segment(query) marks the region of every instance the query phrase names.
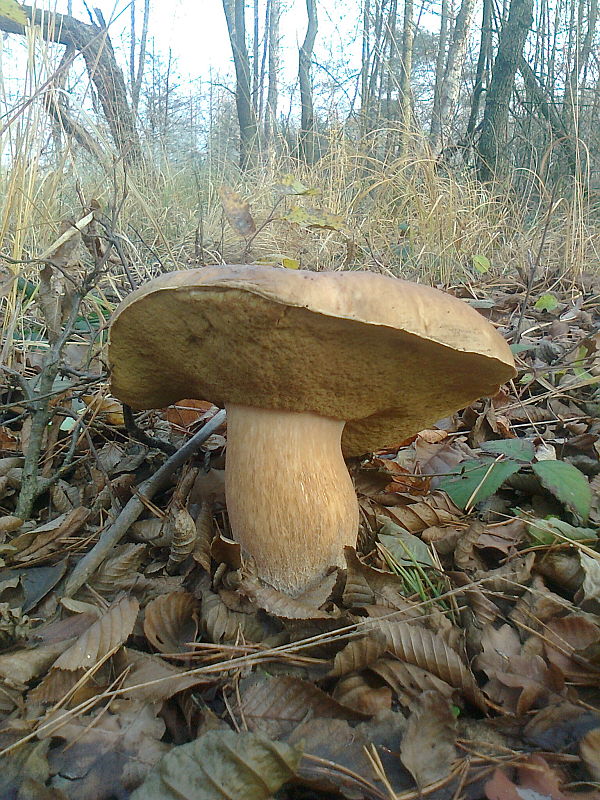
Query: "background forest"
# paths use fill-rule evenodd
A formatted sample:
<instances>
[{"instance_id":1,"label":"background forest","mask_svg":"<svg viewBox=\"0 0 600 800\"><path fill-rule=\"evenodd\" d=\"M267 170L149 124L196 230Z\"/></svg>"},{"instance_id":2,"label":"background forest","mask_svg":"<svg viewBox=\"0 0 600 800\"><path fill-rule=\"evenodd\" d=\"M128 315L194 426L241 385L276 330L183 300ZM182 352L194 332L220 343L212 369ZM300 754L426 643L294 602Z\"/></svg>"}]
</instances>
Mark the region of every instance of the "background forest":
<instances>
[{"instance_id":1,"label":"background forest","mask_svg":"<svg viewBox=\"0 0 600 800\"><path fill-rule=\"evenodd\" d=\"M112 11L90 10L86 20L26 8L20 13L40 24L25 26L7 10L0 27L27 40L26 53L14 35L4 38L4 64L13 60L2 96L4 153L2 227L15 259L34 254L79 202L74 185L102 204L115 203L114 190L127 184L121 217L129 227L126 246L170 260L190 258L203 262L275 255L290 257L309 267L340 265L340 250L347 264L377 265L406 276L431 274L436 281L475 268L527 270L527 249L542 248L544 265L560 271L593 270L598 258L592 237L597 220L599 76L596 1L566 2L430 2L367 0L347 10L357 23L346 50L335 36L335 13L315 0L290 5L277 0L222 0L232 56L230 73L217 70L185 82L177 73L177 50L151 38L152 0L139 1ZM223 227L218 188L239 189L258 215L259 231L239 229L238 234L253 236L251 249ZM297 204L282 199L282 176L292 174L314 195ZM315 233L306 210L337 214L333 234ZM298 48L282 43L287 18L301 19L307 20ZM36 187L36 200L13 189L20 183ZM286 218L296 205L304 212Z\"/></svg>"},{"instance_id":2,"label":"background forest","mask_svg":"<svg viewBox=\"0 0 600 800\"><path fill-rule=\"evenodd\" d=\"M8 800L361 800L598 800L600 796L600 327L600 65L597 0L326 0L125 0L99 8L74 0L55 8L0 0L0 798ZM340 438L359 412L281 413L279 389L305 409L323 394L314 371L337 397L340 375L348 375L368 420L391 409L414 428L400 431L397 415L386 448L342 459ZM333 310L331 327L319 328L326 312L294 297L293 307L253 316L269 299L220 288L229 263L234 275L326 286L342 281L353 304L368 297L368 310ZM278 439L250 439L253 398L198 397L240 374L268 393L266 419L310 418L293 439L287 421ZM271 583L235 532L234 506L246 503L251 524L275 533L262 550L265 565L283 552L291 580ZM151 279L209 281L220 283L215 291L155 292L155 297L184 296L175 308L122 300ZM353 511L333 565L314 521L336 504ZM294 584L314 555L326 562L314 583ZM378 284L394 317L369 318ZM229 416L229 462L248 483L224 486ZM420 324L391 338L399 308ZM156 394L138 403L136 383L144 373ZM308 340L329 346L297 367ZM170 19L183 7L183 30L169 41ZM366 348L362 324L385 334ZM190 304L211 295L208 312ZM181 384L185 371L206 383ZM396 277L436 287L407 286Z\"/></svg>"}]
</instances>

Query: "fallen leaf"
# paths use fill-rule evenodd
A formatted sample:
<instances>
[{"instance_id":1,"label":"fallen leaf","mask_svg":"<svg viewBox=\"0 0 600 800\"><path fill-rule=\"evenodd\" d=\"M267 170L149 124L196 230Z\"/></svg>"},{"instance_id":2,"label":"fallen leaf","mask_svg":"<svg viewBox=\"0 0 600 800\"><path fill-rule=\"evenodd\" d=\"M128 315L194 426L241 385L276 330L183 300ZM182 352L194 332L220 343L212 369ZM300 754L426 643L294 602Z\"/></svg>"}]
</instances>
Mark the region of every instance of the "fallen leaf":
<instances>
[{"instance_id":1,"label":"fallen leaf","mask_svg":"<svg viewBox=\"0 0 600 800\"><path fill-rule=\"evenodd\" d=\"M237 734L231 731L210 731L192 742L172 749L159 763L157 767L131 796L131 800L221 800L226 797L248 800L266 800L278 791L282 785L295 777L302 751L282 742L272 742L259 734L247 733Z\"/></svg>"},{"instance_id":2,"label":"fallen leaf","mask_svg":"<svg viewBox=\"0 0 600 800\"><path fill-rule=\"evenodd\" d=\"M173 592L158 597L148 603L145 610L144 623L144 632L150 643L160 652L164 654L177 654L190 653L190 644L195 641L198 629L198 622L196 612L197 600L188 592Z\"/></svg>"},{"instance_id":3,"label":"fallen leaf","mask_svg":"<svg viewBox=\"0 0 600 800\"><path fill-rule=\"evenodd\" d=\"M420 791L425 787L448 776L457 754L456 743L456 721L452 713L448 700L434 691L425 691L414 704L408 719L408 724L401 743L400 756L402 762L412 775Z\"/></svg>"}]
</instances>

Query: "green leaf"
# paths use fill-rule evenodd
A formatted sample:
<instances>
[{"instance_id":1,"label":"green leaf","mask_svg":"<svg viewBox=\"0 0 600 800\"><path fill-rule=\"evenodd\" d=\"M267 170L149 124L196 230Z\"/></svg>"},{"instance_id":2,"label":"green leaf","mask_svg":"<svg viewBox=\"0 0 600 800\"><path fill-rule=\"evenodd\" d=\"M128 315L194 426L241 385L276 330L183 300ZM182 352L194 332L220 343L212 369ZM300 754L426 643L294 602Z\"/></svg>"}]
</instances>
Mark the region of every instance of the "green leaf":
<instances>
[{"instance_id":1,"label":"green leaf","mask_svg":"<svg viewBox=\"0 0 600 800\"><path fill-rule=\"evenodd\" d=\"M278 253L264 256L256 260L256 263L275 266L281 266L287 269L293 269L295 270L300 268L300 262L296 259Z\"/></svg>"},{"instance_id":2,"label":"green leaf","mask_svg":"<svg viewBox=\"0 0 600 800\"><path fill-rule=\"evenodd\" d=\"M596 532L593 529L573 526L566 522L557 518L552 517L547 519L537 519L532 522L528 522L527 526L528 532L532 539L540 544L547 545L552 545L558 542L564 541L565 538L575 541L596 541L598 537Z\"/></svg>"},{"instance_id":3,"label":"green leaf","mask_svg":"<svg viewBox=\"0 0 600 800\"><path fill-rule=\"evenodd\" d=\"M302 754L299 750L283 742L274 742L261 735L250 733L236 733L232 731L215 730L207 733L190 743L175 747L163 757L141 786L131 794L131 800L223 800L227 798L243 798L247 800L265 800L275 794L282 785L294 777Z\"/></svg>"},{"instance_id":4,"label":"green leaf","mask_svg":"<svg viewBox=\"0 0 600 800\"><path fill-rule=\"evenodd\" d=\"M315 208L307 208L296 205L280 217L281 220L296 224L301 227L326 229L339 231L343 230L345 226L344 221L341 217L323 209Z\"/></svg>"},{"instance_id":5,"label":"green leaf","mask_svg":"<svg viewBox=\"0 0 600 800\"><path fill-rule=\"evenodd\" d=\"M489 259L484 255L476 255L472 257L472 263L474 268L478 273L483 274L487 273L491 266Z\"/></svg>"},{"instance_id":6,"label":"green leaf","mask_svg":"<svg viewBox=\"0 0 600 800\"><path fill-rule=\"evenodd\" d=\"M534 349L535 345L532 343L526 344L528 343L514 343L510 345L510 349L513 354L516 354Z\"/></svg>"},{"instance_id":7,"label":"green leaf","mask_svg":"<svg viewBox=\"0 0 600 800\"><path fill-rule=\"evenodd\" d=\"M384 520L378 536L379 541L385 546L399 565L409 567L418 564L429 566L434 566L430 551L426 543L388 518L377 517Z\"/></svg>"},{"instance_id":8,"label":"green leaf","mask_svg":"<svg viewBox=\"0 0 600 800\"><path fill-rule=\"evenodd\" d=\"M592 493L587 479L583 473L571 464L556 460L544 460L533 465L533 470L538 477L543 487L549 491L571 511L577 514L583 521L587 521L591 509Z\"/></svg>"},{"instance_id":9,"label":"green leaf","mask_svg":"<svg viewBox=\"0 0 600 800\"><path fill-rule=\"evenodd\" d=\"M497 455L502 454L510 458L520 461L529 462L533 461L535 454L535 450L534 446L528 439L511 439L485 442L481 445L481 449L487 452L493 453Z\"/></svg>"},{"instance_id":10,"label":"green leaf","mask_svg":"<svg viewBox=\"0 0 600 800\"><path fill-rule=\"evenodd\" d=\"M555 309L559 304L556 296L550 293L546 293L541 295L536 302L534 306L535 310L546 311L551 311Z\"/></svg>"},{"instance_id":11,"label":"green leaf","mask_svg":"<svg viewBox=\"0 0 600 800\"><path fill-rule=\"evenodd\" d=\"M440 481L439 488L445 491L457 506L464 510L472 496L471 505L486 499L496 492L509 477L521 468L521 464L511 460L499 461L492 461L474 460L461 463L462 472L458 475L448 475Z\"/></svg>"},{"instance_id":12,"label":"green leaf","mask_svg":"<svg viewBox=\"0 0 600 800\"><path fill-rule=\"evenodd\" d=\"M320 194L320 190L310 188L306 186L292 174L287 174L282 176L281 180L273 187L274 193L285 195L313 195Z\"/></svg>"},{"instance_id":13,"label":"green leaf","mask_svg":"<svg viewBox=\"0 0 600 800\"><path fill-rule=\"evenodd\" d=\"M20 4L13 0L0 0L0 15L20 24L24 25L27 23L28 19Z\"/></svg>"}]
</instances>

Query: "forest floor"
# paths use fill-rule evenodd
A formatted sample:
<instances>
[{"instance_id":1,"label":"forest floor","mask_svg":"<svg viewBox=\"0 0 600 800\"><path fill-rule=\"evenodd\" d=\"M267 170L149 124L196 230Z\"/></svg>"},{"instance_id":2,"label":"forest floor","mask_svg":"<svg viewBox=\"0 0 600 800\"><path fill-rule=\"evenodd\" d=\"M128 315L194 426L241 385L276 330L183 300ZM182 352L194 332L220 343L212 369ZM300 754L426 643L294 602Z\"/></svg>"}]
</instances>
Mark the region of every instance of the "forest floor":
<instances>
[{"instance_id":1,"label":"forest floor","mask_svg":"<svg viewBox=\"0 0 600 800\"><path fill-rule=\"evenodd\" d=\"M0 798L57 800L244 798L454 798L588 800L600 797L600 395L600 275L538 278L533 267L522 276L492 277L481 257L473 274L444 288L478 308L511 342L519 375L493 398L482 400L396 447L350 463L362 510L358 548L346 550L347 569L334 571L308 595L294 600L260 583L230 540L222 485L227 426L221 423L182 465L176 453L219 411L209 403L184 399L175 407L124 418L121 405L111 396L101 348L90 361L89 347L98 343L123 283L93 290L73 280L69 235L44 254L39 286L19 285L29 309L5 333L0 413L0 760ZM222 198L230 224L247 234L255 223L233 195ZM109 262L88 226L84 243L102 269ZM32 476L25 456L39 451L40 474ZM42 330L48 331L45 349L31 346ZM335 230L335 220L319 218L312 224ZM93 301L81 306L82 285ZM7 276L3 293L12 291L14 277Z\"/></svg>"}]
</instances>

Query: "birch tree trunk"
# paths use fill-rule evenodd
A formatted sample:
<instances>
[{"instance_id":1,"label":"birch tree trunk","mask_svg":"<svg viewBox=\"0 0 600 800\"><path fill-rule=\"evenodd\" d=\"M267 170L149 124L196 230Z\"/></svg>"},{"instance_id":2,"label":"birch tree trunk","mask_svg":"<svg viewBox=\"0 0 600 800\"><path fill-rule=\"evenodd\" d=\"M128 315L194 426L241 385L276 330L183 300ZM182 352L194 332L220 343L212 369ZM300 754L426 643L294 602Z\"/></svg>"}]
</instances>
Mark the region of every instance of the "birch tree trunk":
<instances>
[{"instance_id":1,"label":"birch tree trunk","mask_svg":"<svg viewBox=\"0 0 600 800\"><path fill-rule=\"evenodd\" d=\"M449 47L444 76L440 92L439 109L439 115L433 118L430 135L430 145L434 154L438 154L450 130L460 91L460 81L465 61L469 34L471 26L475 4L475 0L463 0L458 13Z\"/></svg>"},{"instance_id":2,"label":"birch tree trunk","mask_svg":"<svg viewBox=\"0 0 600 800\"><path fill-rule=\"evenodd\" d=\"M412 109L411 82L414 36L414 0L404 0L403 30L400 72L400 112L401 136L401 152L405 151L407 139L411 128Z\"/></svg>"},{"instance_id":3,"label":"birch tree trunk","mask_svg":"<svg viewBox=\"0 0 600 800\"><path fill-rule=\"evenodd\" d=\"M314 126L314 117L313 96L311 78L311 63L318 27L316 0L306 0L306 4L308 19L307 29L304 41L299 51L299 80L301 109L300 151L306 163L311 164L315 162L317 156Z\"/></svg>"},{"instance_id":4,"label":"birch tree trunk","mask_svg":"<svg viewBox=\"0 0 600 800\"><path fill-rule=\"evenodd\" d=\"M278 96L278 76L280 65L279 40L279 28L281 12L281 0L269 0L268 45L268 84L265 119L264 124L266 141L271 139L276 128Z\"/></svg>"}]
</instances>

